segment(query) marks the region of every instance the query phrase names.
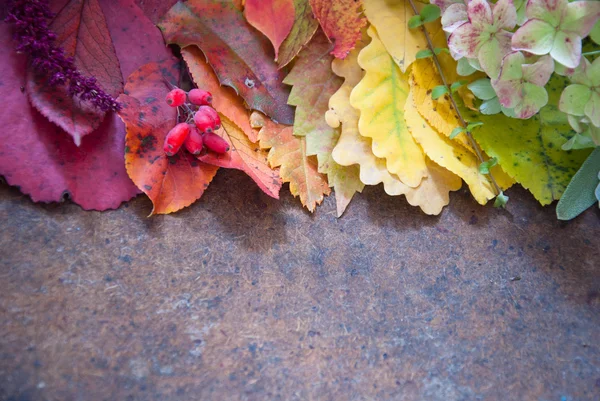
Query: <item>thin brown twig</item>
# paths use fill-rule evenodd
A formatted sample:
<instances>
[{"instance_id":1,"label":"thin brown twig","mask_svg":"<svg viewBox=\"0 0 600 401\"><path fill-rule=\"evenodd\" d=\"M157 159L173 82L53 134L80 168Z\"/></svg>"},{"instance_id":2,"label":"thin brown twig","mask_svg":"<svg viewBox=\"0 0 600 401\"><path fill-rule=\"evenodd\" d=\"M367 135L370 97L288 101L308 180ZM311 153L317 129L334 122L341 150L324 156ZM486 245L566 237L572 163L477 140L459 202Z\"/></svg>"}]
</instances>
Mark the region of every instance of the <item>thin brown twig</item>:
<instances>
[{"instance_id":1,"label":"thin brown twig","mask_svg":"<svg viewBox=\"0 0 600 401\"><path fill-rule=\"evenodd\" d=\"M459 119L471 144L475 151L480 163L484 163L486 161L478 145L474 139L471 133L468 129L468 125L461 113L453 96L451 88L447 81L438 58L434 50L433 43L429 34L424 25L420 25L424 34L435 65L438 71L443 84L446 87L452 106L456 112ZM490 171L488 175L496 191L496 195L499 195L502 191L495 179ZM415 15L420 15L415 5L413 0L408 0Z\"/></svg>"}]
</instances>

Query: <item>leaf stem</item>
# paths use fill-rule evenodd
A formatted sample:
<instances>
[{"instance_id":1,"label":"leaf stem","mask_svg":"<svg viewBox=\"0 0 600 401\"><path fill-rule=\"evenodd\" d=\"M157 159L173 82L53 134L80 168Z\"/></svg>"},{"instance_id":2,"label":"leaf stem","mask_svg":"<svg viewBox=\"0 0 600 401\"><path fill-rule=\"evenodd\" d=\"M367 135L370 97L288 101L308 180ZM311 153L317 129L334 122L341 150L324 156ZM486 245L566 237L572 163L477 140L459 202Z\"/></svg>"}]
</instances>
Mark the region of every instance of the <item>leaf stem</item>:
<instances>
[{"instance_id":1,"label":"leaf stem","mask_svg":"<svg viewBox=\"0 0 600 401\"><path fill-rule=\"evenodd\" d=\"M476 155L479 160L480 164L486 162L479 147L468 128L468 124L463 117L458 107L443 71L437 55L435 53L433 43L429 34L424 24L421 27L426 39L429 49L432 53L432 57L443 84L447 89L452 106L456 112L461 124L465 129L465 133L476 153ZM491 172L488 175L492 184L496 191L496 195L499 195L502 191ZM414 3L414 0L408 0L415 15L420 15Z\"/></svg>"},{"instance_id":2,"label":"leaf stem","mask_svg":"<svg viewBox=\"0 0 600 401\"><path fill-rule=\"evenodd\" d=\"M595 50L597 51L591 51L582 53L582 56L586 56L600 54L600 50Z\"/></svg>"}]
</instances>

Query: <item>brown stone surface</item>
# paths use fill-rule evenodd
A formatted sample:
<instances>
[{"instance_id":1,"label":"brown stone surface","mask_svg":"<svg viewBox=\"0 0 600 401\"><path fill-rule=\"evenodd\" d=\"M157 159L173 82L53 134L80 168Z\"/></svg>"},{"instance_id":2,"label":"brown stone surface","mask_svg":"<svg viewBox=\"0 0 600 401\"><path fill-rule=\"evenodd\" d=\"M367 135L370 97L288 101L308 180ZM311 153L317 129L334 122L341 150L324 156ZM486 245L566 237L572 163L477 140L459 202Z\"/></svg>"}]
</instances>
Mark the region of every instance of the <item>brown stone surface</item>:
<instances>
[{"instance_id":1,"label":"brown stone surface","mask_svg":"<svg viewBox=\"0 0 600 401\"><path fill-rule=\"evenodd\" d=\"M600 400L600 214L596 209L568 224L556 222L553 208L541 208L523 189L511 189L509 211L477 206L465 191L453 195L451 206L439 217L427 217L401 199L388 197L377 187L354 200L344 218L337 220L332 197L312 217L286 192L279 203L261 194L242 173L221 171L199 204L174 215L146 218L151 204L141 196L115 212L85 212L73 204L36 205L16 190L0 186L1 251L0 312L0 400L44 400L506 400Z\"/></svg>"}]
</instances>

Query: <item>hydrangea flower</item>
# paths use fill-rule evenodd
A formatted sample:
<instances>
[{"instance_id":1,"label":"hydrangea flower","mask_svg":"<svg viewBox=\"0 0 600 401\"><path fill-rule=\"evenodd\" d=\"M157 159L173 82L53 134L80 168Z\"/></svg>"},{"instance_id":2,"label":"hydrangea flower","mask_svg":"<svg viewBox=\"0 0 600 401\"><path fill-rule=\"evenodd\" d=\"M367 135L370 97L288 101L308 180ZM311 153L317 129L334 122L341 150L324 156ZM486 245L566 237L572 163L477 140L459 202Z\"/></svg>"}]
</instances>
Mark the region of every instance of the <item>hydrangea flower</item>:
<instances>
[{"instance_id":1,"label":"hydrangea flower","mask_svg":"<svg viewBox=\"0 0 600 401\"><path fill-rule=\"evenodd\" d=\"M502 106L506 108L513 109L516 117L524 119L530 118L538 112L548 101L548 95L544 87L549 80L554 70L554 62L551 57L547 56L542 57L534 63L528 64L524 55L520 52L514 52L509 54L504 58L501 72L499 78L491 81L492 85L498 96L499 101Z\"/></svg>"},{"instance_id":2,"label":"hydrangea flower","mask_svg":"<svg viewBox=\"0 0 600 401\"><path fill-rule=\"evenodd\" d=\"M443 30L448 33L452 33L457 27L468 21L467 8L467 4L470 0L431 0L431 3L439 7L441 10L442 15L441 20Z\"/></svg>"},{"instance_id":3,"label":"hydrangea flower","mask_svg":"<svg viewBox=\"0 0 600 401\"><path fill-rule=\"evenodd\" d=\"M579 67L575 70L571 76L571 83L562 93L559 104L559 109L564 112L572 116L579 117L583 117L597 128L600 127L600 58L596 58L596 60L591 64L588 59L584 57Z\"/></svg>"},{"instance_id":4,"label":"hydrangea flower","mask_svg":"<svg viewBox=\"0 0 600 401\"><path fill-rule=\"evenodd\" d=\"M533 54L540 55L550 54L555 60L569 68L575 68L580 63L582 46L581 42L590 32L595 23L600 17L600 1L577 1L570 3L566 0L529 0L526 7L527 22L517 30L512 38L512 49L526 51Z\"/></svg>"},{"instance_id":5,"label":"hydrangea flower","mask_svg":"<svg viewBox=\"0 0 600 401\"><path fill-rule=\"evenodd\" d=\"M517 18L515 8L511 0L499 0L492 9L487 0L471 0L467 6L468 21L457 27L450 36L448 42L451 51L463 57L477 58L484 71L492 78L498 77L503 57L511 51L511 41L512 33L508 31L515 27Z\"/></svg>"}]
</instances>

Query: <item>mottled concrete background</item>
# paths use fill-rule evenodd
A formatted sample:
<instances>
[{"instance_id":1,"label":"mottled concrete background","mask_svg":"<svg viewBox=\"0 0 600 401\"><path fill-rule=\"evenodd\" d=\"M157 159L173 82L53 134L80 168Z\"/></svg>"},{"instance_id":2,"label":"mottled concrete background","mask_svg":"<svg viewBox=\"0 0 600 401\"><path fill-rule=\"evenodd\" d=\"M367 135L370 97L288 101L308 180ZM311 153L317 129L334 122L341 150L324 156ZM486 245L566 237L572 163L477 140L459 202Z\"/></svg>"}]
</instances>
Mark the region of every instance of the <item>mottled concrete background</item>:
<instances>
[{"instance_id":1,"label":"mottled concrete background","mask_svg":"<svg viewBox=\"0 0 600 401\"><path fill-rule=\"evenodd\" d=\"M571 401L600 399L600 212L590 211L570 224L556 222L553 208L542 209L523 189L510 190L509 212L477 206L465 190L455 194L441 217L427 217L401 199L386 197L380 188L370 189L353 201L344 218L337 220L332 197L312 217L285 191L281 202L267 198L242 173L221 171L201 202L175 215L146 218L151 204L141 196L119 210L103 213L85 212L73 204L36 205L17 191L0 185L1 252L0 311L0 400L162 400L508 400Z\"/></svg>"}]
</instances>

